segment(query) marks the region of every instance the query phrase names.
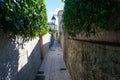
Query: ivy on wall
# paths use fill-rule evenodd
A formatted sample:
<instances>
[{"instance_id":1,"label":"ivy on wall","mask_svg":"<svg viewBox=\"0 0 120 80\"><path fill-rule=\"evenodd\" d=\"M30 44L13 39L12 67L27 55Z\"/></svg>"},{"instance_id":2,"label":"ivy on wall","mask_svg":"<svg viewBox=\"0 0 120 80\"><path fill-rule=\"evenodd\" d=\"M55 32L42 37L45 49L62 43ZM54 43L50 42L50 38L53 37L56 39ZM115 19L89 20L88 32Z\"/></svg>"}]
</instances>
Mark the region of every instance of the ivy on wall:
<instances>
[{"instance_id":1,"label":"ivy on wall","mask_svg":"<svg viewBox=\"0 0 120 80\"><path fill-rule=\"evenodd\" d=\"M120 1L110 0L101 0L103 1L99 0L65 0L65 5L64 9L63 18L65 26L65 29L69 34L74 35L81 32L81 31L85 31L84 32L89 34L91 33L95 34L96 32L96 27L97 27L102 30L108 30L112 28L112 29L116 30L120 30L120 16L119 18L120 10ZM94 25L96 26L91 26Z\"/></svg>"},{"instance_id":2,"label":"ivy on wall","mask_svg":"<svg viewBox=\"0 0 120 80\"><path fill-rule=\"evenodd\" d=\"M0 29L1 29L5 32L11 32L16 35L19 35L27 37L34 37L39 35L43 35L48 32L47 22L46 5L44 0L0 0Z\"/></svg>"}]
</instances>

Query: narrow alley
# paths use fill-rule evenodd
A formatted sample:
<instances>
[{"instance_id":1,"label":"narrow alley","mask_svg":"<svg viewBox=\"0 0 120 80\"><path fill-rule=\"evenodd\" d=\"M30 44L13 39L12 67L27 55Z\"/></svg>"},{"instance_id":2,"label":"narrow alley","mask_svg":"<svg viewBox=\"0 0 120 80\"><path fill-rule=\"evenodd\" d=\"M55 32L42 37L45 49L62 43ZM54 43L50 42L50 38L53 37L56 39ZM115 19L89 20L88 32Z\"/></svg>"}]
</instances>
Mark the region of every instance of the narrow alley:
<instances>
[{"instance_id":1,"label":"narrow alley","mask_svg":"<svg viewBox=\"0 0 120 80\"><path fill-rule=\"evenodd\" d=\"M58 42L55 42L48 52L49 53L46 53L45 57L42 64L41 65L41 66L36 76L36 79L34 80L71 80L70 74L69 73L64 62L63 57L62 48L61 50L60 46Z\"/></svg>"},{"instance_id":2,"label":"narrow alley","mask_svg":"<svg viewBox=\"0 0 120 80\"><path fill-rule=\"evenodd\" d=\"M0 80L120 80L120 0L0 0Z\"/></svg>"}]
</instances>

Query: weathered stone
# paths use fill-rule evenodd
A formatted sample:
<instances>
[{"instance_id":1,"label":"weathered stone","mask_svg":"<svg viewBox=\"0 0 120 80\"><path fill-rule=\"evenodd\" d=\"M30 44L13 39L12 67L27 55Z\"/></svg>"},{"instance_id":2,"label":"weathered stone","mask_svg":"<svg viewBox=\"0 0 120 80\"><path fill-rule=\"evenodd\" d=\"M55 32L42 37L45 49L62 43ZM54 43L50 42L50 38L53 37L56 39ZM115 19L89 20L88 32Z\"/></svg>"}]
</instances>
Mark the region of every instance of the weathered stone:
<instances>
[{"instance_id":1,"label":"weathered stone","mask_svg":"<svg viewBox=\"0 0 120 80\"><path fill-rule=\"evenodd\" d=\"M73 80L119 80L120 78L120 74L119 76L120 72L120 46L111 45L96 43L87 42L83 41L80 41L68 39L67 38L66 36L65 41L64 58L70 72Z\"/></svg>"}]
</instances>

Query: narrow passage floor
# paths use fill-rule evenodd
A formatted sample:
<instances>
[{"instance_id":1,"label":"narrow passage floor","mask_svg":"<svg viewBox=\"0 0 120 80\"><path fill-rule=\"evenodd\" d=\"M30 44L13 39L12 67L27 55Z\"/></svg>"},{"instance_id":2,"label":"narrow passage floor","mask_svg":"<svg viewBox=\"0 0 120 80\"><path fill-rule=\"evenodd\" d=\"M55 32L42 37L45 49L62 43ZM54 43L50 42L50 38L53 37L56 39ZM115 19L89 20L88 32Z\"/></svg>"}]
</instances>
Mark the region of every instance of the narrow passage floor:
<instances>
[{"instance_id":1,"label":"narrow passage floor","mask_svg":"<svg viewBox=\"0 0 120 80\"><path fill-rule=\"evenodd\" d=\"M45 57L41 66L37 75L37 78L34 80L71 80L70 74L69 73L64 62L63 57L62 49L61 49L59 44L57 43L59 42L55 42L48 52L49 53L46 53Z\"/></svg>"}]
</instances>

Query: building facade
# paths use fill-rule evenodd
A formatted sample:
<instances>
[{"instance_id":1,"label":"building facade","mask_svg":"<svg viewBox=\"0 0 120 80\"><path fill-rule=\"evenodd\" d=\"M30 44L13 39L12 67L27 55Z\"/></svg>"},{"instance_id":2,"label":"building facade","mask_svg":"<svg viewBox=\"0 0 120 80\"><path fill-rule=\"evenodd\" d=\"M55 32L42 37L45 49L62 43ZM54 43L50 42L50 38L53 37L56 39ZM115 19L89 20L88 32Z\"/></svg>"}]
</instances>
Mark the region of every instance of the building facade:
<instances>
[{"instance_id":1,"label":"building facade","mask_svg":"<svg viewBox=\"0 0 120 80\"><path fill-rule=\"evenodd\" d=\"M61 47L63 50L64 52L64 25L62 16L63 14L63 10L59 10L57 16L58 14L58 19L59 31L59 40Z\"/></svg>"},{"instance_id":2,"label":"building facade","mask_svg":"<svg viewBox=\"0 0 120 80\"><path fill-rule=\"evenodd\" d=\"M49 22L48 25L51 29L55 29L56 31L57 27L56 29L57 25L51 22Z\"/></svg>"}]
</instances>

